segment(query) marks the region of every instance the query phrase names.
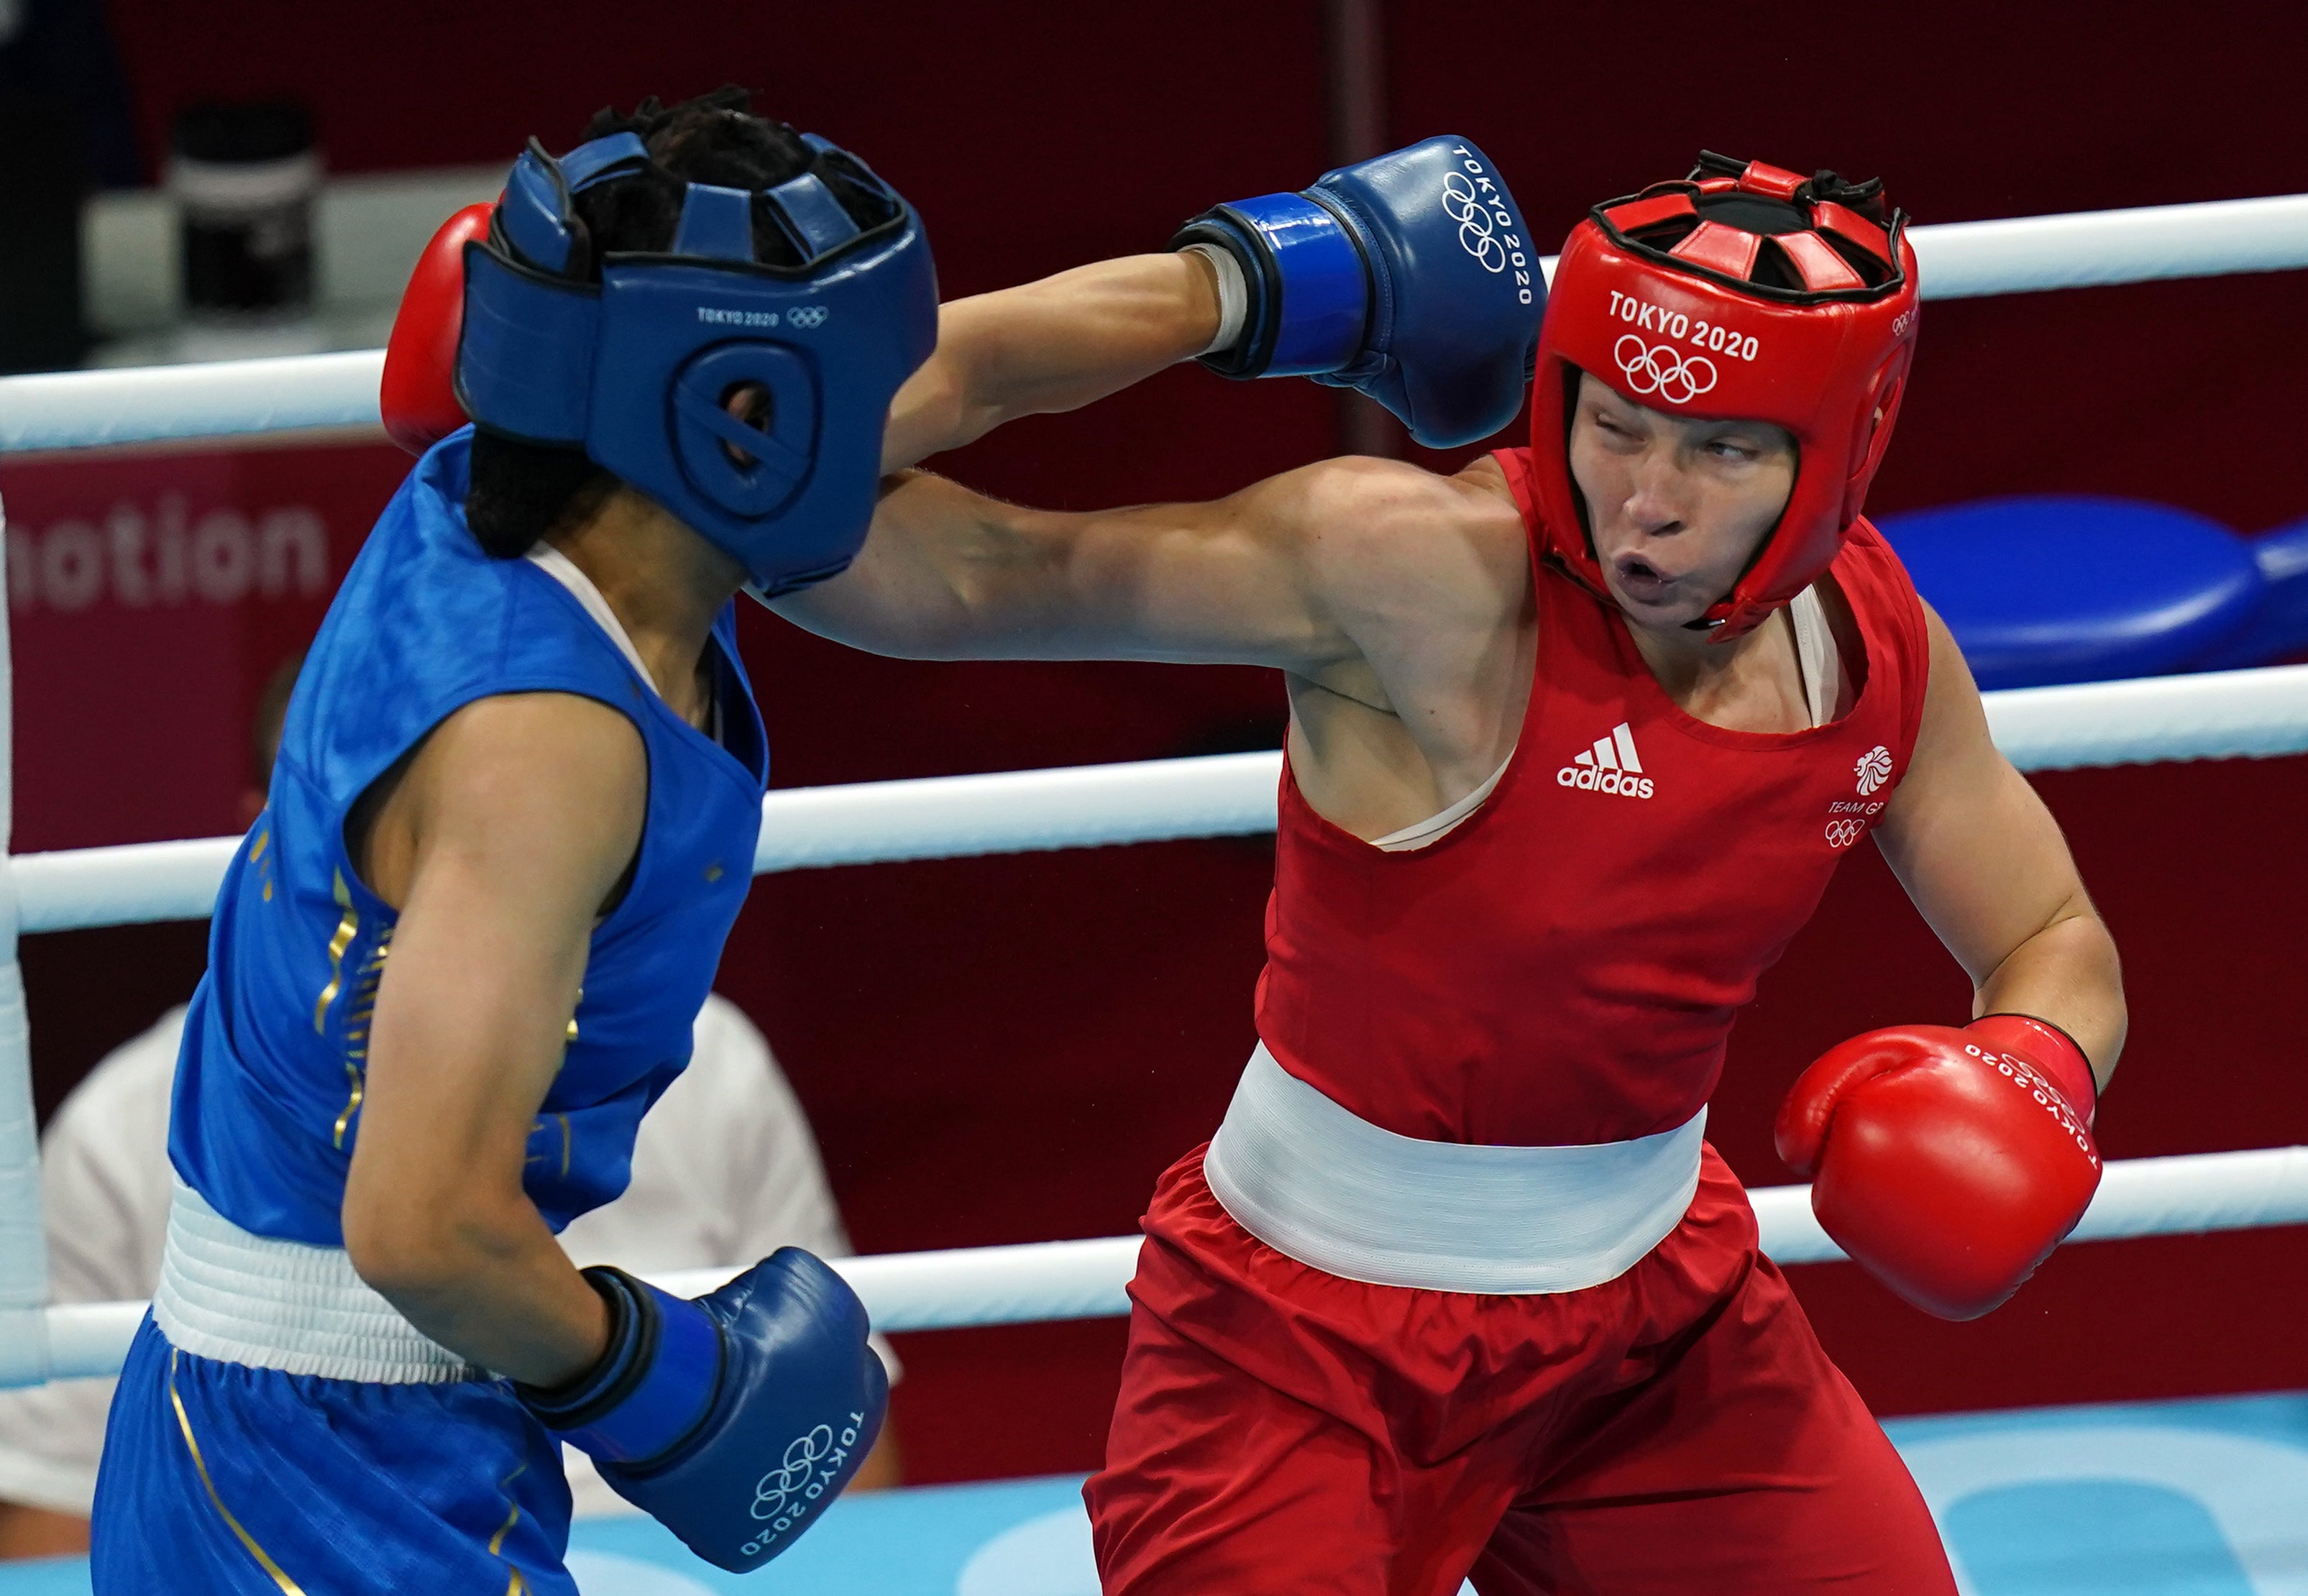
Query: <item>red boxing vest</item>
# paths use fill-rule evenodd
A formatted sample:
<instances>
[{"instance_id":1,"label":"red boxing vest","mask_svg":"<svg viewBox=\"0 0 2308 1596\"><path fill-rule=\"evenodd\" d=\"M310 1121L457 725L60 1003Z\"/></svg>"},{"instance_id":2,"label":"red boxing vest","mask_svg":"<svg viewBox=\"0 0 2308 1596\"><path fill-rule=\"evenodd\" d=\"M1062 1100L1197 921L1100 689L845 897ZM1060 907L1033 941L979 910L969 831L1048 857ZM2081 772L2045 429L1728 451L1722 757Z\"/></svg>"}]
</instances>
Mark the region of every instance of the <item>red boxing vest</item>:
<instances>
[{"instance_id":1,"label":"red boxing vest","mask_svg":"<svg viewBox=\"0 0 2308 1596\"><path fill-rule=\"evenodd\" d=\"M1850 713L1827 725L1784 735L1729 731L1695 720L1670 700L1641 656L1618 613L1548 562L1537 563L1536 677L1515 754L1488 801L1441 840L1416 852L1386 853L1341 830L1311 809L1286 764L1257 1017L1261 1037L1284 1068L1368 1121L1417 1139L1510 1146L1589 1144L1641 1137L1684 1123L1712 1094L1735 1014L1814 910L1836 866L1871 830L1909 760L1921 716L1929 654L1922 608L1907 572L1864 519L1830 569L1856 621L1864 656L1845 662L1859 690ZM1528 482L1528 450L1497 451L1537 549L1546 546Z\"/></svg>"}]
</instances>

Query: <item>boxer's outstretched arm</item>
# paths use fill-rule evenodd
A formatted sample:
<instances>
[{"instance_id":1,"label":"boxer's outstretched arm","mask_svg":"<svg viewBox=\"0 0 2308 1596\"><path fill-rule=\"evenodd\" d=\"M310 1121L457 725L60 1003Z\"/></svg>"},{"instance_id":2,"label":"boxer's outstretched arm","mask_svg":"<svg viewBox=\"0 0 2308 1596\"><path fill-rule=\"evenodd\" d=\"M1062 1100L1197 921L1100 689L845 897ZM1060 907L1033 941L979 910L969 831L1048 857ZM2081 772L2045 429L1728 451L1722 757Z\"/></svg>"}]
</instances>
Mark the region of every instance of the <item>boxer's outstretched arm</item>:
<instances>
[{"instance_id":1,"label":"boxer's outstretched arm","mask_svg":"<svg viewBox=\"0 0 2308 1596\"><path fill-rule=\"evenodd\" d=\"M1116 659L1263 665L1281 668L1365 699L1382 691L1375 676L1415 689L1422 676L1460 669L1452 651L1484 645L1501 604L1520 598L1527 553L1514 508L1462 477L1447 479L1398 462L1346 459L1300 468L1216 501L1066 514L1009 505L924 472L888 482L864 550L844 575L776 601L771 607L808 630L866 650L908 658Z\"/></svg>"},{"instance_id":2,"label":"boxer's outstretched arm","mask_svg":"<svg viewBox=\"0 0 2308 1596\"><path fill-rule=\"evenodd\" d=\"M533 693L480 699L445 719L376 800L354 854L366 883L400 913L374 1013L366 1080L341 1217L354 1267L427 1335L482 1367L535 1386L555 1386L589 1368L607 1343L606 1304L576 1272L523 1188L522 1173L538 1109L559 1066L595 922L639 845L647 792L646 758L637 730L617 711L573 694Z\"/></svg>"},{"instance_id":3,"label":"boxer's outstretched arm","mask_svg":"<svg viewBox=\"0 0 2308 1596\"><path fill-rule=\"evenodd\" d=\"M2046 1018L2067 1032L2086 1053L2102 1086L2114 1068L2128 1020L2114 940L2090 902L2058 826L2035 791L1994 745L1976 685L1951 632L1927 607L1931 655L1925 711L1914 755L1876 833L1880 847L1925 920L1970 974L1976 988L1974 1015L2011 1012Z\"/></svg>"},{"instance_id":4,"label":"boxer's outstretched arm","mask_svg":"<svg viewBox=\"0 0 2308 1596\"><path fill-rule=\"evenodd\" d=\"M1325 613L1310 551L1299 532L1320 466L1265 481L1224 500L1078 513L1055 512L1008 504L925 472L888 480L864 550L843 576L776 601L773 609L819 634L878 653L912 658L1120 658L1284 665L1293 668L1351 649Z\"/></svg>"},{"instance_id":5,"label":"boxer's outstretched arm","mask_svg":"<svg viewBox=\"0 0 2308 1596\"><path fill-rule=\"evenodd\" d=\"M890 473L974 440L1011 419L1081 408L1202 351L1219 330L1219 303L1212 268L1198 254L1166 253L1125 257L1085 266L1023 286L951 302L942 306L937 350L897 393L885 433L882 469Z\"/></svg>"}]
</instances>

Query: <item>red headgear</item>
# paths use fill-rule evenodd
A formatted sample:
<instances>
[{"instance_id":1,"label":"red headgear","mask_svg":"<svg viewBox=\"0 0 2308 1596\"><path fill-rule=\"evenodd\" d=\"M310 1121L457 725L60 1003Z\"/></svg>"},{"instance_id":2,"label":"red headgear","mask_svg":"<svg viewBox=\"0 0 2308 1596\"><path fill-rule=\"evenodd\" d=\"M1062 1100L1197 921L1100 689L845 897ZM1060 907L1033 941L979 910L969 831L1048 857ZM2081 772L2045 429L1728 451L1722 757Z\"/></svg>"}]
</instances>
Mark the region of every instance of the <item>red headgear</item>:
<instances>
[{"instance_id":1,"label":"red headgear","mask_svg":"<svg viewBox=\"0 0 2308 1596\"><path fill-rule=\"evenodd\" d=\"M1748 631L1827 571L1856 517L1892 430L1913 351L1918 305L1917 270L1902 214L1882 204L1879 183L1846 184L1829 172L1810 179L1760 162L1744 163L1709 153L1689 177L1598 206L1573 231L1560 256L1544 318L1534 380L1531 464L1549 548L1577 579L1606 596L1567 459L1568 420L1580 372L1590 373L1635 403L1678 416L1770 421L1789 430L1798 448L1797 476L1781 518L1733 589L1701 619L1723 640Z\"/></svg>"}]
</instances>

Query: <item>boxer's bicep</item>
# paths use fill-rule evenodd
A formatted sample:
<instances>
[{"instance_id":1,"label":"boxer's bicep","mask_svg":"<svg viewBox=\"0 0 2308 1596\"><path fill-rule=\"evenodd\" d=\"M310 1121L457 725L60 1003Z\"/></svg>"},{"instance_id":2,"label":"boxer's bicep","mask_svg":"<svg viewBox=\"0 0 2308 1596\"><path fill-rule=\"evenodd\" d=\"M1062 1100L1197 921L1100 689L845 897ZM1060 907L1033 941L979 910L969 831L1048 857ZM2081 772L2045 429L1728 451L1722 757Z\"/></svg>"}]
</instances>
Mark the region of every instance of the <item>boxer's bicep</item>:
<instances>
[{"instance_id":1,"label":"boxer's bicep","mask_svg":"<svg viewBox=\"0 0 2308 1596\"><path fill-rule=\"evenodd\" d=\"M1877 843L1920 913L1977 984L1985 982L2020 947L2061 922L2093 913L2063 837L2040 796L1994 744L1977 689L1953 639L1937 615L1925 610L1931 641L1930 679L1915 751L1876 832Z\"/></svg>"},{"instance_id":2,"label":"boxer's bicep","mask_svg":"<svg viewBox=\"0 0 2308 1596\"><path fill-rule=\"evenodd\" d=\"M378 992L345 1210L348 1243L390 1274L397 1263L421 1273L430 1258L446 1259L478 1227L543 1225L521 1193L527 1136L558 1064L582 975L592 924L637 847L647 791L646 757L632 723L606 706L565 694L528 694L481 700L445 720L410 763L377 825L404 833L410 856L402 906Z\"/></svg>"}]
</instances>

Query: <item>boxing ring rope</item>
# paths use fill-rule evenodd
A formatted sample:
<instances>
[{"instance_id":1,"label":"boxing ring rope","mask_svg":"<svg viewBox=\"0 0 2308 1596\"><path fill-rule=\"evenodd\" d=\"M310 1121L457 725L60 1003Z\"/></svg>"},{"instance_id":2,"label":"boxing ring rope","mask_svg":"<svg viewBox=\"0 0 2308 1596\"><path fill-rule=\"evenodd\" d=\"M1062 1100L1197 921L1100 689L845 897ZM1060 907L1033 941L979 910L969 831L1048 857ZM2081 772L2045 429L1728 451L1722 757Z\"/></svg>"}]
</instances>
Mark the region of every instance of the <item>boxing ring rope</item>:
<instances>
[{"instance_id":1,"label":"boxing ring rope","mask_svg":"<svg viewBox=\"0 0 2308 1596\"><path fill-rule=\"evenodd\" d=\"M1272 832L1279 754L1269 752L779 791L767 797L756 871ZM2308 752L2308 665L1984 694L1997 743L2024 769ZM839 1260L883 1330L909 1330L1122 1315L1139 1239L1120 1237ZM2308 1148L2290 1147L2114 1162L2072 1241L2308 1223ZM238 837L26 854L8 862L0 903L14 902L24 930L52 930L206 916ZM58 1378L116 1372L144 1303L51 1306L36 1327L46 1280L27 1271L0 1308L17 1316L16 1348L46 1346L41 1363L0 1363L0 1377ZM1765 1250L1783 1264L1826 1262L1842 1257L1810 1213L1808 1187L1782 1185L1751 1193ZM731 1267L666 1275L667 1289L700 1293L736 1272ZM20 1128L0 1120L0 1136L30 1142L29 1091ZM0 1248L41 1245L37 1227L29 1236L0 1234ZM20 983L12 1021L24 1047ZM12 1017L0 990L0 1048Z\"/></svg>"},{"instance_id":2,"label":"boxing ring rope","mask_svg":"<svg viewBox=\"0 0 2308 1596\"><path fill-rule=\"evenodd\" d=\"M766 799L756 871L1265 832L1274 829L1277 752L782 791ZM47 1291L18 932L206 916L237 837L28 854L0 870L0 1386L116 1373L145 1303L44 1306ZM1927 299L2308 267L2308 194L1914 227ZM381 351L135 370L47 373L0 379L0 450L25 451L377 425ZM2308 752L2308 666L1986 694L1994 735L2016 765L2031 769ZM837 1262L887 1331L1120 1315L1139 1239L1124 1237L854 1258ZM2294 1147L2114 1162L2072 1241L2308 1223L2308 1148ZM1782 1263L1825 1262L1841 1256L1811 1215L1807 1188L1786 1185L1752 1193L1764 1249ZM12 814L4 566L0 566L0 848ZM665 1275L669 1289L700 1292L736 1269Z\"/></svg>"},{"instance_id":3,"label":"boxing ring rope","mask_svg":"<svg viewBox=\"0 0 2308 1596\"><path fill-rule=\"evenodd\" d=\"M2308 267L2308 195L2293 195L1925 226L1910 228L1927 301ZM27 374L0 379L0 451L56 450L303 430L381 427L378 399L383 352L376 350L157 367ZM1554 259L1541 262L1551 281Z\"/></svg>"},{"instance_id":4,"label":"boxing ring rope","mask_svg":"<svg viewBox=\"0 0 2308 1596\"><path fill-rule=\"evenodd\" d=\"M973 856L1007 853L1273 832L1280 753L1251 753L782 790L766 796L754 871ZM2308 751L2308 665L1986 692L1983 697L1997 743L2020 769L2038 770L2231 757L2265 757ZM30 854L8 860L22 929L33 932L207 916L239 838L230 837Z\"/></svg>"},{"instance_id":5,"label":"boxing ring rope","mask_svg":"<svg viewBox=\"0 0 2308 1596\"><path fill-rule=\"evenodd\" d=\"M903 1331L1120 1317L1129 1312L1124 1288L1133 1270L1141 1238L1124 1236L831 1260L860 1294L879 1330ZM2098 1195L2069 1242L2146 1235L2192 1234L2308 1222L2308 1146L2111 1162ZM46 1310L51 1379L116 1373L146 1305L141 1302L62 1305ZM1781 1265L1829 1262L1844 1257L1811 1214L1808 1186L1778 1186L1750 1192L1764 1250ZM654 1274L655 1283L686 1296L711 1291L746 1265Z\"/></svg>"}]
</instances>

